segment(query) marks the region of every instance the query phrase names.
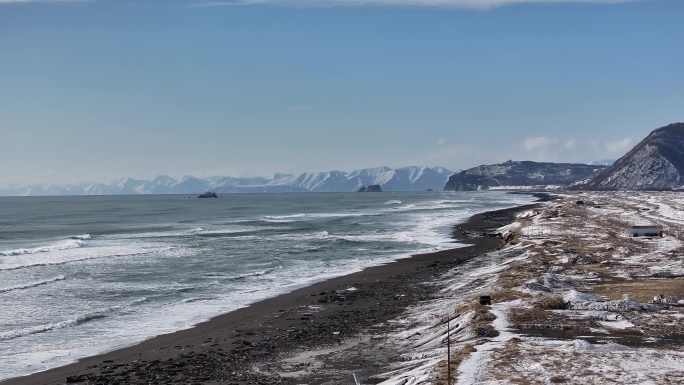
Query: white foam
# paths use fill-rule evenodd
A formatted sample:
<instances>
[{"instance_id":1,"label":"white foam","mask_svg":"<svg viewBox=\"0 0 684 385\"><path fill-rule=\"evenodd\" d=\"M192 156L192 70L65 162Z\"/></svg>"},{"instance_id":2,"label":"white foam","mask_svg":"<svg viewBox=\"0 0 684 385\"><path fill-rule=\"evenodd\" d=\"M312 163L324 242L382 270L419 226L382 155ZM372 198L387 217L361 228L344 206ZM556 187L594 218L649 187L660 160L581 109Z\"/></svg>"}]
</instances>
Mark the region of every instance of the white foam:
<instances>
[{"instance_id":1,"label":"white foam","mask_svg":"<svg viewBox=\"0 0 684 385\"><path fill-rule=\"evenodd\" d=\"M50 331L55 329L59 329L77 325L79 321L75 320L68 320L60 322L44 324L26 328L14 330L11 330L6 332L0 333L0 341L12 339L45 332Z\"/></svg>"},{"instance_id":2,"label":"white foam","mask_svg":"<svg viewBox=\"0 0 684 385\"><path fill-rule=\"evenodd\" d=\"M43 253L47 253L53 251L62 250L66 250L83 247L86 243L81 239L72 239L68 240L62 240L55 243L49 245L41 246L34 248L19 249L4 251L0 251L0 256L15 256L31 254Z\"/></svg>"},{"instance_id":3,"label":"white foam","mask_svg":"<svg viewBox=\"0 0 684 385\"><path fill-rule=\"evenodd\" d=\"M141 286L135 288L142 293L136 296L132 306L123 305L115 316L98 318L96 322L63 321L8 332L24 335L20 341L8 341L0 346L0 360L12 364L0 369L0 377L42 370L41 365L54 366L86 356L132 344L153 336L189 327L215 316L306 285L419 253L458 246L443 228L464 220L473 213L456 202L450 207L446 199L406 205L400 201L376 209L339 213L321 213L266 216L230 223L195 223L187 228L98 236L85 247L69 251L56 251L36 256L45 258L0 259L0 270L13 266L30 266L34 264L56 264L96 258L104 267L112 257L145 255L141 258L132 258L121 262L155 263L158 255L165 258L173 254L187 253L195 258L192 263L205 263L205 259L218 254L212 262L232 263L232 256L221 255L225 249L204 248L211 235L267 230L266 225L259 227L258 222L285 223L330 218L388 216L379 219L383 224L380 232L366 231L360 226L347 233L336 234L333 227L302 232L264 236L248 234L244 237L231 237L239 242L249 238L259 240L258 247L275 247L277 241L283 253L296 248L331 244L340 239L363 242L370 252L345 255L344 258L327 252L320 261L298 256L284 258L281 267L272 258L262 264L262 259L254 258L254 265L241 265L239 271L227 270L215 275L204 274L170 289L171 295L150 293ZM490 210L513 206L523 199L491 195L487 199L507 201L493 208L474 203L473 210ZM374 242L389 242L389 248L374 248ZM272 229L287 232L283 225L270 225ZM39 347L46 350L40 353L27 351ZM17 353L10 357L6 347ZM177 236L182 236L177 240L166 240ZM115 286L111 291L118 291L121 287ZM357 250L352 244L348 250Z\"/></svg>"},{"instance_id":4,"label":"white foam","mask_svg":"<svg viewBox=\"0 0 684 385\"><path fill-rule=\"evenodd\" d=\"M62 274L58 276L50 279L19 285L4 288L0 288L0 293L8 292L18 290L26 289L44 285L55 282L60 281L66 279Z\"/></svg>"},{"instance_id":5,"label":"white foam","mask_svg":"<svg viewBox=\"0 0 684 385\"><path fill-rule=\"evenodd\" d=\"M293 214L293 215L271 216L265 216L261 219L266 222L270 222L283 223L300 221L305 219L307 215L303 214Z\"/></svg>"},{"instance_id":6,"label":"white foam","mask_svg":"<svg viewBox=\"0 0 684 385\"><path fill-rule=\"evenodd\" d=\"M92 238L90 234L85 234L81 235L78 235L70 237L70 238L78 240L88 240Z\"/></svg>"},{"instance_id":7,"label":"white foam","mask_svg":"<svg viewBox=\"0 0 684 385\"><path fill-rule=\"evenodd\" d=\"M92 247L77 249L56 249L49 252L41 253L18 254L4 257L0 261L0 271L7 270L13 270L38 266L44 266L59 265L63 264L103 258L112 258L141 255L161 250L169 247L157 247L129 245L121 245L117 246L108 246Z\"/></svg>"}]
</instances>

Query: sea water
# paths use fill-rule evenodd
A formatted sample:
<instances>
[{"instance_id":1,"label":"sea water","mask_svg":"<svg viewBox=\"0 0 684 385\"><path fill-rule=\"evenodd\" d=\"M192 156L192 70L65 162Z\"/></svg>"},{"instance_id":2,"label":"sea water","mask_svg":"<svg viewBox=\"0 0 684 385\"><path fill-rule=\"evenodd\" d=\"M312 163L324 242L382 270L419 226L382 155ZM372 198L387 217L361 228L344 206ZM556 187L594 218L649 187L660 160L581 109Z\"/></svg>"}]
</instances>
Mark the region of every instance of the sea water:
<instances>
[{"instance_id":1,"label":"sea water","mask_svg":"<svg viewBox=\"0 0 684 385\"><path fill-rule=\"evenodd\" d=\"M531 196L491 191L483 192L241 194L227 195L215 200L175 195L37 197L0 197L0 380L63 365L83 357L131 345L157 335L184 329L215 316L309 284L417 253L459 247L450 237L450 227L478 212L515 206L533 201Z\"/></svg>"}]
</instances>

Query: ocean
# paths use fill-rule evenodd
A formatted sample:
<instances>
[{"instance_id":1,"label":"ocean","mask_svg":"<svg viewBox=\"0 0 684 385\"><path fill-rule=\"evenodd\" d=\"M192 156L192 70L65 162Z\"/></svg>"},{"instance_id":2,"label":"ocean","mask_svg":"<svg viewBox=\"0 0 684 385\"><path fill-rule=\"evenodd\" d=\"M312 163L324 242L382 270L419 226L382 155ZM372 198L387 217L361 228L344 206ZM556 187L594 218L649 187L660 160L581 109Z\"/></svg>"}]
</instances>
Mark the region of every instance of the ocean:
<instances>
[{"instance_id":1,"label":"ocean","mask_svg":"<svg viewBox=\"0 0 684 385\"><path fill-rule=\"evenodd\" d=\"M476 192L243 194L230 194L214 200L178 195L31 197L0 197L0 380L64 365L80 358L131 345L154 336L191 327L214 316L320 281L415 254L461 246L452 240L450 227L479 212L532 203L532 196L494 191Z\"/></svg>"}]
</instances>

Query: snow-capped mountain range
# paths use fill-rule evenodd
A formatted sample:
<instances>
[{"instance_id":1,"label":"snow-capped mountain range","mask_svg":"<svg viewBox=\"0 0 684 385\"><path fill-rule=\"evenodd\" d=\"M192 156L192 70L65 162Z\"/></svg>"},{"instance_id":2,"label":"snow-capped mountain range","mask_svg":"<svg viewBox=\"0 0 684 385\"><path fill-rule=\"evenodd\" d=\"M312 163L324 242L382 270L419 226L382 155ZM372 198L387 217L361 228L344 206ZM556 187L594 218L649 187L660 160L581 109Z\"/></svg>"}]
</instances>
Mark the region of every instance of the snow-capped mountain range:
<instances>
[{"instance_id":1,"label":"snow-capped mountain range","mask_svg":"<svg viewBox=\"0 0 684 385\"><path fill-rule=\"evenodd\" d=\"M214 191L218 193L268 193L291 192L348 192L357 191L361 186L380 185L384 191L411 191L442 190L448 178L454 172L442 167L429 167L412 166L395 169L382 167L357 170L350 172L336 171L305 173L298 175L276 173L273 177L261 177L239 178L229 176L202 178L186 176L178 180L162 174L151 180L142 180L125 177L108 184L99 183L74 185L42 185L24 186L0 189L0 195L5 196L75 195L124 195L147 194L196 194L208 191Z\"/></svg>"}]
</instances>

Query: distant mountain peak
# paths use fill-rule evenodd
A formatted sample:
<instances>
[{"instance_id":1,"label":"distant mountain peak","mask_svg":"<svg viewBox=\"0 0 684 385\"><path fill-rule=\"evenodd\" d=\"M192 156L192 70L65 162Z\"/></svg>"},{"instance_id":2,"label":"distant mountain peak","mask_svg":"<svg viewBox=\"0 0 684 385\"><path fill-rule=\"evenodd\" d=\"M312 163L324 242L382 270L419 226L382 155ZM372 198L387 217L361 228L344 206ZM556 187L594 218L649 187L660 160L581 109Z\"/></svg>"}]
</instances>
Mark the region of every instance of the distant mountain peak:
<instances>
[{"instance_id":1,"label":"distant mountain peak","mask_svg":"<svg viewBox=\"0 0 684 385\"><path fill-rule=\"evenodd\" d=\"M222 194L229 193L325 192L355 192L360 186L379 185L386 191L421 191L441 189L451 171L441 167L434 168L418 166L413 166L396 169L383 166L374 168L356 170L349 173L337 170L318 172L308 172L297 175L277 173L271 178L259 177L239 178L227 176L215 176L207 178L199 178L189 175L183 176L180 181L165 175L160 175L151 180L140 180L127 177L119 178L108 185L99 183L84 185L79 187L63 185L21 187L16 186L11 189L0 190L0 195L83 195L160 194L197 194L207 191L215 191Z\"/></svg>"}]
</instances>

